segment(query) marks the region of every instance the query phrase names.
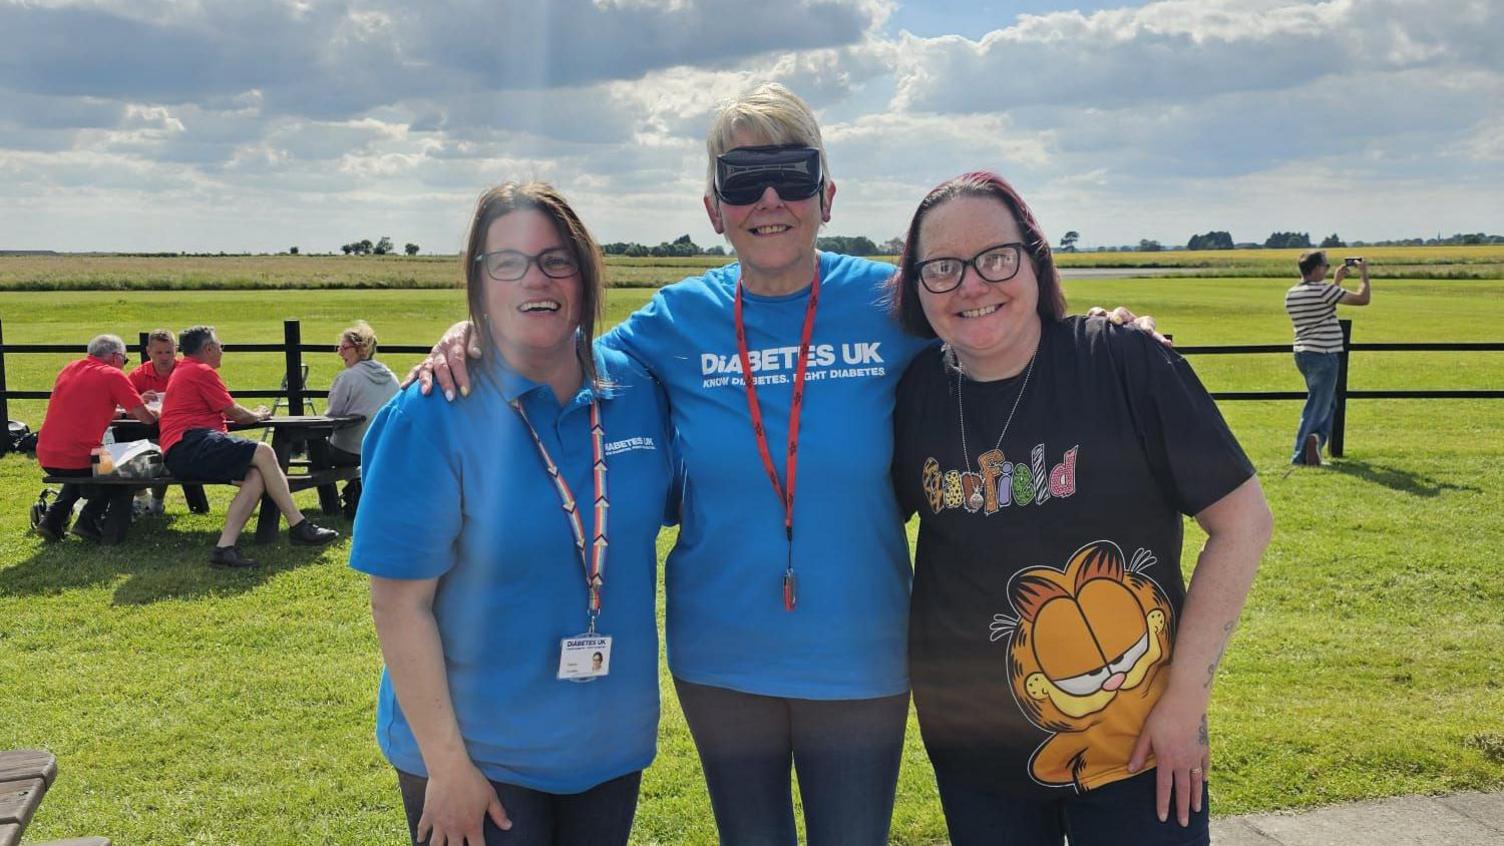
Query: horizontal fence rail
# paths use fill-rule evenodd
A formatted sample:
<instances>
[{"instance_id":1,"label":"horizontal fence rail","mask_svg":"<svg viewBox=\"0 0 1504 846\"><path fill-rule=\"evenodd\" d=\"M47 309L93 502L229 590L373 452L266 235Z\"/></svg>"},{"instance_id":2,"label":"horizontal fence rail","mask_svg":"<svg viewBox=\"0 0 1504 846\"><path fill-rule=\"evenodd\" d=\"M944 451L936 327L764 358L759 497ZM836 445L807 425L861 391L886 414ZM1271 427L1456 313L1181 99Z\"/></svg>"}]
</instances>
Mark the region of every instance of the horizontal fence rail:
<instances>
[{"instance_id":1,"label":"horizontal fence rail","mask_svg":"<svg viewBox=\"0 0 1504 846\"><path fill-rule=\"evenodd\" d=\"M1351 343L1352 320L1340 320L1345 348L1339 355L1339 368L1330 451L1335 457L1343 454L1346 404L1349 399L1504 399L1504 390L1486 389L1427 390L1352 390L1347 387L1350 354L1356 352L1504 352L1504 343L1484 342ZM327 398L330 391L302 386L303 355L330 352L330 344L303 344L299 320L285 320L283 343L237 343L224 345L225 352L282 353L285 361L285 388L233 390L235 397L286 400L290 415L305 414L305 399ZM8 354L83 354L86 350L84 344L6 344L3 339L3 322L0 322L0 421L9 419L8 400L49 400L50 390L10 390L6 384L5 359ZM1187 346L1175 347L1181 355L1292 354L1291 344L1258 344L1250 345ZM1278 400L1306 400L1305 391L1217 391L1210 394L1218 401ZM429 345L381 345L382 352L402 354L423 354L430 351ZM126 346L145 362L148 336L142 331L136 344Z\"/></svg>"}]
</instances>

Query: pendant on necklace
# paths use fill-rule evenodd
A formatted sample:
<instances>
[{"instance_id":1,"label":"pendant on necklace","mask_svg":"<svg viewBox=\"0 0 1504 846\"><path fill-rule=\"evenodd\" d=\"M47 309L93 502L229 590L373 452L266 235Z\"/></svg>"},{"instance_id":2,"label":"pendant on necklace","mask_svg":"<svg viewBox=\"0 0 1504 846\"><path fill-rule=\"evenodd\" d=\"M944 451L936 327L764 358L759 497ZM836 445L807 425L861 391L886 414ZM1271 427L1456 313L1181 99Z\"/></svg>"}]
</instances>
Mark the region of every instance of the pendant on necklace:
<instances>
[{"instance_id":1,"label":"pendant on necklace","mask_svg":"<svg viewBox=\"0 0 1504 846\"><path fill-rule=\"evenodd\" d=\"M980 510L984 504L984 498L980 488L975 488L968 499L968 509L973 512Z\"/></svg>"}]
</instances>

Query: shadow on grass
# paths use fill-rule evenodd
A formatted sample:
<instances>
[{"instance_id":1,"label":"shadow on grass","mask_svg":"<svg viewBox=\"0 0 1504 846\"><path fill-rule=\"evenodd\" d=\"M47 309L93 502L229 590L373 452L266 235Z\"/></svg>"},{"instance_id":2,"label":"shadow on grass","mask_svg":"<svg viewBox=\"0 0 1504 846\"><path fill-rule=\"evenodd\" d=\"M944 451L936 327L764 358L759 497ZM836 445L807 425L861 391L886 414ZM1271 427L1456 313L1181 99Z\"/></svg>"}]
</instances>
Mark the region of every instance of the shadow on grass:
<instances>
[{"instance_id":1,"label":"shadow on grass","mask_svg":"<svg viewBox=\"0 0 1504 846\"><path fill-rule=\"evenodd\" d=\"M261 567L244 569L212 568L207 561L218 536L218 530L174 530L175 514L136 523L120 545L104 546L69 535L60 541L39 544L30 557L0 570L0 596L41 596L116 583L114 605L143 605L161 601L236 595L256 588L276 574L315 563L328 548L290 546L283 529L276 542L262 546L248 542L254 533L254 518L241 539L243 551L260 562ZM339 517L317 516L317 521L349 537L350 524Z\"/></svg>"},{"instance_id":2,"label":"shadow on grass","mask_svg":"<svg viewBox=\"0 0 1504 846\"><path fill-rule=\"evenodd\" d=\"M1322 466L1329 471L1349 476L1400 492L1428 498L1437 496L1444 492L1453 491L1480 493L1481 489L1475 486L1454 484L1405 469L1375 464L1363 460L1337 459Z\"/></svg>"}]
</instances>

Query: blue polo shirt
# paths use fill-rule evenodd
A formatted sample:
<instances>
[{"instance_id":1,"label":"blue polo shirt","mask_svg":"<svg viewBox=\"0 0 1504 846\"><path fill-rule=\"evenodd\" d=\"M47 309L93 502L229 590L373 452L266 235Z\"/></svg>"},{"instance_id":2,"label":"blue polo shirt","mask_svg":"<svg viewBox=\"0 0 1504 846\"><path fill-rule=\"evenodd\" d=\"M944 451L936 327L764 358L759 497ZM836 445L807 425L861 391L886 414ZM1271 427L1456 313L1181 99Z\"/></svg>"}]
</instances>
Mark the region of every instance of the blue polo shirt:
<instances>
[{"instance_id":1,"label":"blue polo shirt","mask_svg":"<svg viewBox=\"0 0 1504 846\"><path fill-rule=\"evenodd\" d=\"M595 393L587 386L561 405L549 387L522 378L497 358L477 371L476 389L463 403L424 398L411 385L376 414L363 443L364 487L349 564L361 572L393 579L439 579L432 608L441 634L451 699L471 760L492 780L553 793L575 793L647 766L654 756L658 715L657 642L655 622L656 541L672 476L663 395L645 371L621 353L597 350L597 367L609 386ZM599 632L614 637L609 676L584 684L556 679L562 638L583 632L587 626L585 581L573 534L531 436L507 401L517 397L578 500L587 544L594 531L589 405L593 396L601 398L609 500L608 543ZM383 671L378 700L377 739L386 758L400 770L427 775L415 738L396 699L389 674Z\"/></svg>"},{"instance_id":2,"label":"blue polo shirt","mask_svg":"<svg viewBox=\"0 0 1504 846\"><path fill-rule=\"evenodd\" d=\"M685 478L680 534L666 564L668 661L673 674L686 681L764 695L810 699L858 699L900 694L906 690L906 625L911 573L906 536L889 478L895 387L910 361L928 343L905 335L886 311L882 288L893 266L824 252L819 257L822 287L813 333L799 440L793 554L798 590L797 610L785 611L781 588L788 555L783 508L768 479L751 426L734 329L733 300L740 269L736 263L664 288L599 342L627 352L646 366L668 391ZM786 480L787 435L795 369L809 288L787 296L744 295L744 320L769 450L781 480Z\"/></svg>"}]
</instances>

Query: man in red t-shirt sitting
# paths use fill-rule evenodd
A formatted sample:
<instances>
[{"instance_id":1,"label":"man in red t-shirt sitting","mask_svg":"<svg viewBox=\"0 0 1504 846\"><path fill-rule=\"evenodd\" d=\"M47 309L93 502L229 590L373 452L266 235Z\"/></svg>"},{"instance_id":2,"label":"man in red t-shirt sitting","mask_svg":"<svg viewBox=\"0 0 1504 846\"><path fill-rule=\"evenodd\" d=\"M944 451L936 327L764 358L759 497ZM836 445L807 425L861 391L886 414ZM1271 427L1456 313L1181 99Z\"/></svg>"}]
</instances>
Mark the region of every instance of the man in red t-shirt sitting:
<instances>
[{"instance_id":1,"label":"man in red t-shirt sitting","mask_svg":"<svg viewBox=\"0 0 1504 846\"><path fill-rule=\"evenodd\" d=\"M178 362L176 355L176 339L170 330L158 328L148 334L146 352L148 359L127 374L132 386L140 393L142 400L148 404L161 402L170 376ZM145 505L145 513L159 517L164 511L163 501L166 491L165 484L150 488L151 500Z\"/></svg>"},{"instance_id":2,"label":"man in red t-shirt sitting","mask_svg":"<svg viewBox=\"0 0 1504 846\"><path fill-rule=\"evenodd\" d=\"M107 334L95 337L88 344L86 356L65 366L56 379L37 444L37 460L49 475L92 479L91 451L99 445L118 407L124 407L132 417L146 423L156 422L156 414L148 410L122 370L126 360L125 344L119 337ZM78 536L108 544L119 543L129 526L132 491L130 487L67 483L34 529L47 540L61 540L78 498L87 501L71 531Z\"/></svg>"},{"instance_id":3,"label":"man in red t-shirt sitting","mask_svg":"<svg viewBox=\"0 0 1504 846\"><path fill-rule=\"evenodd\" d=\"M337 539L339 532L321 527L306 519L293 501L288 482L269 444L228 435L226 421L244 423L266 419L271 413L263 407L249 410L234 402L218 372L224 352L212 326L198 326L183 330L178 340L183 356L172 373L160 415L160 443L169 472L182 480L237 483L240 489L230 505L222 532L209 561L213 566L252 567L259 563L245 556L235 542L262 494L270 496L289 523L289 538L293 544L322 545Z\"/></svg>"}]
</instances>

